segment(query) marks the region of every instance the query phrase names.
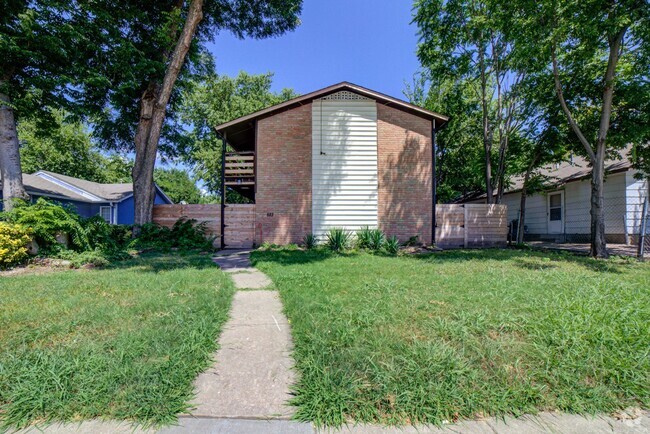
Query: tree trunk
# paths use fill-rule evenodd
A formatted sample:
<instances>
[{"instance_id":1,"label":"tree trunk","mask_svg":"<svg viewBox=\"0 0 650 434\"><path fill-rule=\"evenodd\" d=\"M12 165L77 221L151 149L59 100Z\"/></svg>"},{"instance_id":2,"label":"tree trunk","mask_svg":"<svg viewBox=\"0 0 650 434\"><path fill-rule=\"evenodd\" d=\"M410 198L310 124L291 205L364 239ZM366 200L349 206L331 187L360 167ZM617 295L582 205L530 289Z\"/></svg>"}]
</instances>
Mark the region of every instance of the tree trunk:
<instances>
[{"instance_id":1,"label":"tree trunk","mask_svg":"<svg viewBox=\"0 0 650 434\"><path fill-rule=\"evenodd\" d=\"M152 222L153 207L155 195L153 176L158 145L166 114L166 110L174 86L185 60L198 26L203 17L203 0L191 0L183 28L170 58L162 85L151 83L143 94L140 104L140 117L135 139L136 155L132 173L133 179L135 215L133 220L136 225Z\"/></svg>"},{"instance_id":2,"label":"tree trunk","mask_svg":"<svg viewBox=\"0 0 650 434\"><path fill-rule=\"evenodd\" d=\"M608 37L609 53L607 66L604 78L603 99L598 135L595 148L591 146L574 119L563 95L560 81L556 55L556 47L552 48L552 65L556 91L562 108L568 119L570 126L586 150L592 165L591 194L591 246L590 255L599 258L607 258L608 254L606 246L605 231L605 221L603 192L604 186L604 164L606 156L606 139L610 124L612 109L615 77L617 64L620 58L623 39L628 27L624 27L614 35Z\"/></svg>"},{"instance_id":3,"label":"tree trunk","mask_svg":"<svg viewBox=\"0 0 650 434\"><path fill-rule=\"evenodd\" d=\"M23 185L21 165L16 125L14 114L10 98L7 94L0 93L0 175L2 179L2 198L4 209L9 210L13 208L15 199L29 199ZM0 82L0 89L3 88L3 82Z\"/></svg>"},{"instance_id":4,"label":"tree trunk","mask_svg":"<svg viewBox=\"0 0 650 434\"><path fill-rule=\"evenodd\" d=\"M535 167L537 163L538 159L538 154L532 160L527 168L524 178L521 194L520 204L519 219L517 231L517 237L516 241L518 245L524 242L524 230L526 209L526 205L528 189L531 174Z\"/></svg>"},{"instance_id":5,"label":"tree trunk","mask_svg":"<svg viewBox=\"0 0 650 434\"><path fill-rule=\"evenodd\" d=\"M489 121L489 117L487 95L487 82L485 58L485 49L482 45L479 49L479 61L481 88L482 112L483 141L484 147L486 195L486 204L492 204L494 199L493 195L492 176L491 158L492 138Z\"/></svg>"},{"instance_id":6,"label":"tree trunk","mask_svg":"<svg viewBox=\"0 0 650 434\"><path fill-rule=\"evenodd\" d=\"M606 246L605 229L604 197L603 193L604 187L604 153L597 153L596 161L593 162L592 167L591 192L591 207L590 211L591 219L591 256L601 258L607 258L608 254Z\"/></svg>"}]
</instances>

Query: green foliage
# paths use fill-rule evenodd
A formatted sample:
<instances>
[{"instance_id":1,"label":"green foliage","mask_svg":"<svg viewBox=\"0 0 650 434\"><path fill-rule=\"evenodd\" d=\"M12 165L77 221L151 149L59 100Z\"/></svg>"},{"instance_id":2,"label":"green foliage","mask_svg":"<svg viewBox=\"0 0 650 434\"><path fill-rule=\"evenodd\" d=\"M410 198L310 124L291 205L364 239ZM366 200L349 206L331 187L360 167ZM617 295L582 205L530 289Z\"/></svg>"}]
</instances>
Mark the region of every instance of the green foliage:
<instances>
[{"instance_id":1,"label":"green foliage","mask_svg":"<svg viewBox=\"0 0 650 434\"><path fill-rule=\"evenodd\" d=\"M81 219L74 210L49 201L40 197L35 204L19 203L13 210L3 213L1 219L30 228L36 241L41 249L59 249L60 245L56 237L60 234L67 234L73 250L78 251L90 250L91 246L87 233L81 223Z\"/></svg>"},{"instance_id":2,"label":"green foliage","mask_svg":"<svg viewBox=\"0 0 650 434\"><path fill-rule=\"evenodd\" d=\"M97 37L96 48L101 51L101 60L80 86L84 102L95 109L95 132L106 147L123 151L133 151L133 141L140 116L140 101L144 90L151 86L161 85L190 2L171 2L121 3L101 0L85 6L96 18L96 29L102 31ZM295 28L299 23L298 17L302 4L301 0L245 2L234 0L227 0L219 2L203 2L203 16L172 92L159 145L160 154L164 158L183 156L193 147L192 140L185 135L185 124L178 114L183 93L191 91L195 79L200 80L214 69L213 60L207 53L206 43L222 31L230 31L239 37L263 38L281 34Z\"/></svg>"},{"instance_id":3,"label":"green foliage","mask_svg":"<svg viewBox=\"0 0 650 434\"><path fill-rule=\"evenodd\" d=\"M114 266L82 272L71 271L3 277L0 287L0 351L2 412L0 431L27 428L36 423L68 421L73 423L101 416L108 419L127 420L146 425L173 424L178 414L187 412L193 396L193 379L210 366L221 328L227 319L233 292L233 282L212 263L209 256L193 254L145 254Z\"/></svg>"},{"instance_id":4,"label":"green foliage","mask_svg":"<svg viewBox=\"0 0 650 434\"><path fill-rule=\"evenodd\" d=\"M446 420L530 413L554 410L586 414L607 413L631 406L647 408L650 404L648 343L650 339L650 309L642 300L650 299L650 263L613 260L607 261L543 252L490 249L392 257L360 253L353 255L334 255L322 250L290 252L253 252L252 259L255 266L270 276L278 289L291 326L298 381L293 388L297 420L329 425L364 423L407 424L441 424Z\"/></svg>"},{"instance_id":5,"label":"green foliage","mask_svg":"<svg viewBox=\"0 0 650 434\"><path fill-rule=\"evenodd\" d=\"M200 203L202 198L201 192L193 179L191 179L187 171L175 168L156 168L154 172L154 180L157 184L174 203L179 203L184 202L190 204Z\"/></svg>"},{"instance_id":6,"label":"green foliage","mask_svg":"<svg viewBox=\"0 0 650 434\"><path fill-rule=\"evenodd\" d=\"M370 241L370 235L371 229L367 226L356 232L356 247L360 249L366 249L369 247Z\"/></svg>"},{"instance_id":7,"label":"green foliage","mask_svg":"<svg viewBox=\"0 0 650 434\"><path fill-rule=\"evenodd\" d=\"M114 225L107 223L104 219L99 216L94 216L89 218L81 218L80 223L89 241L89 245L90 249L97 250L108 253L112 253L122 251L126 249L131 241L132 232L130 226L126 225Z\"/></svg>"},{"instance_id":8,"label":"green foliage","mask_svg":"<svg viewBox=\"0 0 650 434\"><path fill-rule=\"evenodd\" d=\"M383 232L379 229L371 229L368 227L366 227L356 232L356 247L360 249L366 249L376 251L380 251L384 246L386 238Z\"/></svg>"},{"instance_id":9,"label":"green foliage","mask_svg":"<svg viewBox=\"0 0 650 434\"><path fill-rule=\"evenodd\" d=\"M31 240L31 231L20 225L6 222L0 221L0 269L2 269L19 263L25 260L28 256L27 246Z\"/></svg>"},{"instance_id":10,"label":"green foliage","mask_svg":"<svg viewBox=\"0 0 650 434\"><path fill-rule=\"evenodd\" d=\"M312 233L307 233L303 238L303 244L306 249L312 249L316 247L317 241L316 236Z\"/></svg>"},{"instance_id":11,"label":"green foliage","mask_svg":"<svg viewBox=\"0 0 650 434\"><path fill-rule=\"evenodd\" d=\"M180 218L171 229L154 223L151 223L140 226L138 236L134 241L132 246L137 248L144 249L150 248L166 250L171 249L212 251L214 239L207 236L206 222L198 223L193 219Z\"/></svg>"},{"instance_id":12,"label":"green foliage","mask_svg":"<svg viewBox=\"0 0 650 434\"><path fill-rule=\"evenodd\" d=\"M331 250L335 252L342 252L348 249L350 245L352 238L352 233L347 230L343 228L330 228L326 235L326 246Z\"/></svg>"},{"instance_id":13,"label":"green foliage","mask_svg":"<svg viewBox=\"0 0 650 434\"><path fill-rule=\"evenodd\" d=\"M399 252L400 245L399 241L396 236L393 236L386 239L385 246L386 251L390 254L395 255Z\"/></svg>"},{"instance_id":14,"label":"green foliage","mask_svg":"<svg viewBox=\"0 0 650 434\"><path fill-rule=\"evenodd\" d=\"M238 76L233 78L211 72L204 80L193 82L191 88L183 95L182 118L183 122L191 127L190 139L194 145L185 158L187 162L192 165L198 178L203 181L210 192L216 193L220 192L220 181L222 142L214 133L213 128L217 125L298 96L290 89L286 89L278 94L271 92L273 74L251 75L241 71ZM227 201L236 202L237 198L229 196Z\"/></svg>"}]
</instances>

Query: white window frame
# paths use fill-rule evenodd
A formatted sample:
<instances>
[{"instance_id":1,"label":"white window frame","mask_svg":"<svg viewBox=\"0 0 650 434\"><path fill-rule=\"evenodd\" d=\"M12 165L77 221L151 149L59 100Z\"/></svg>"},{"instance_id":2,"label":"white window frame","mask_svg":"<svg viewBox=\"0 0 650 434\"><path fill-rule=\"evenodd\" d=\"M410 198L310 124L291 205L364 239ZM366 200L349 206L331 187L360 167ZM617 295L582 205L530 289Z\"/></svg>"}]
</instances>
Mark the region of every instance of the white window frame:
<instances>
[{"instance_id":1,"label":"white window frame","mask_svg":"<svg viewBox=\"0 0 650 434\"><path fill-rule=\"evenodd\" d=\"M112 224L113 222L113 211L111 206L100 206L99 209L99 216L103 218L107 223ZM108 209L108 221L106 218L103 214L104 209Z\"/></svg>"},{"instance_id":2,"label":"white window frame","mask_svg":"<svg viewBox=\"0 0 650 434\"><path fill-rule=\"evenodd\" d=\"M558 191L548 192L547 195L547 233L556 235L565 233L565 214L566 210L565 203L565 194L564 190L556 190ZM560 229L557 231L551 231L550 225L551 223L550 217L551 203L551 196L560 194L561 213L560 217Z\"/></svg>"}]
</instances>

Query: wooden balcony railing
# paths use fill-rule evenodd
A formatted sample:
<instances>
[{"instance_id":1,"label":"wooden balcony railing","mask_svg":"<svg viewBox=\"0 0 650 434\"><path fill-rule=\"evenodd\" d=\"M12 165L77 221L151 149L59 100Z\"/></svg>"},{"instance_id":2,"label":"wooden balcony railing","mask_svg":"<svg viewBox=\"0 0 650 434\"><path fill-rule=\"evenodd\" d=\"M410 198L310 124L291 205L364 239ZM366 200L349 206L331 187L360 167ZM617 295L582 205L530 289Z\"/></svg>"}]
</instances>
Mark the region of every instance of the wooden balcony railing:
<instances>
[{"instance_id":1,"label":"wooden balcony railing","mask_svg":"<svg viewBox=\"0 0 650 434\"><path fill-rule=\"evenodd\" d=\"M255 186L255 156L253 152L247 152L245 153L227 153L225 159L225 185L230 186Z\"/></svg>"}]
</instances>

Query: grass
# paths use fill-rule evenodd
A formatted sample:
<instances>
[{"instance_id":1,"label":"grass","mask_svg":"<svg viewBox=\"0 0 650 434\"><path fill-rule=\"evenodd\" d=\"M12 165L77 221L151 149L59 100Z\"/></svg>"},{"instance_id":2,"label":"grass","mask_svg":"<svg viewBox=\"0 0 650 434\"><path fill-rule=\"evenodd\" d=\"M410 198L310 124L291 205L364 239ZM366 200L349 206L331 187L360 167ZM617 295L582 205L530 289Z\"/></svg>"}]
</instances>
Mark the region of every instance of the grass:
<instances>
[{"instance_id":1,"label":"grass","mask_svg":"<svg viewBox=\"0 0 650 434\"><path fill-rule=\"evenodd\" d=\"M296 418L326 425L338 425L352 421L394 424L434 423L492 415L532 413L546 409L580 413L607 412L630 406L650 406L650 265L623 260L599 261L567 254L524 251L453 251L425 256L396 258L359 253L337 255L321 251L258 251L252 256L256 266L271 276L279 290L291 324L295 343L294 355L300 375L295 391Z\"/></svg>"},{"instance_id":2,"label":"grass","mask_svg":"<svg viewBox=\"0 0 650 434\"><path fill-rule=\"evenodd\" d=\"M148 425L156 425L175 421L176 414L185 411L192 396L192 382L199 372L209 366L211 354L216 348L216 339L227 316L233 292L231 281L213 265L209 257L197 255L169 255L149 254L106 269L61 272L0 278L0 428L24 427L37 422L82 420L91 418L124 419Z\"/></svg>"}]
</instances>

